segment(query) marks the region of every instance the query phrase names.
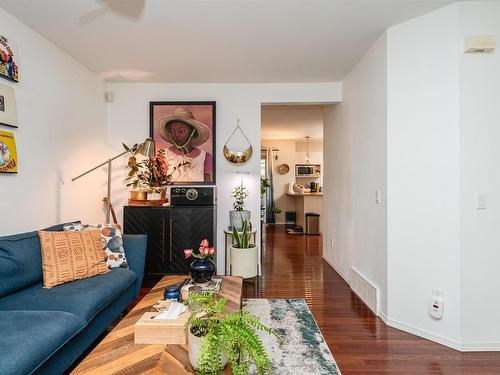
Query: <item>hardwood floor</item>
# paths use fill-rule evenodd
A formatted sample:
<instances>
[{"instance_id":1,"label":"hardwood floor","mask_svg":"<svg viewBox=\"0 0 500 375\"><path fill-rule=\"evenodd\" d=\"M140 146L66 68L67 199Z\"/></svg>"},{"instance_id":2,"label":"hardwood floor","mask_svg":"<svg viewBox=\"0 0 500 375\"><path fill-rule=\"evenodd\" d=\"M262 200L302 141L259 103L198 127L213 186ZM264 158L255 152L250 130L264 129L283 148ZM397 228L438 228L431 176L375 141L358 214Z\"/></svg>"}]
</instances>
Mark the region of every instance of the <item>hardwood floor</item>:
<instances>
[{"instance_id":1,"label":"hardwood floor","mask_svg":"<svg viewBox=\"0 0 500 375\"><path fill-rule=\"evenodd\" d=\"M500 353L462 353L387 326L375 316L368 309L350 289L348 285L321 257L322 249L321 238L317 236L308 236L286 235L283 226L267 226L263 234L263 276L244 282L243 297L266 298L304 298L309 306L332 352L343 375L382 374L464 374L468 375L485 374L500 374Z\"/></svg>"}]
</instances>

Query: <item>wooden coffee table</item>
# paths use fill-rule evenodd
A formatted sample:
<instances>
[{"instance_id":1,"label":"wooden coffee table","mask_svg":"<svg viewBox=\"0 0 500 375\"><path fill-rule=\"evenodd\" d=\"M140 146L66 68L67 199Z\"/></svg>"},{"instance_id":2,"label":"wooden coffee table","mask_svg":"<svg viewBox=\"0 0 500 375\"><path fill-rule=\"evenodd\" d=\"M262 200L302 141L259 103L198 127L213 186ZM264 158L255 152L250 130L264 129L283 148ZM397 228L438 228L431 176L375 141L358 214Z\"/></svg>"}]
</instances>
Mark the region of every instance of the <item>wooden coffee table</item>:
<instances>
[{"instance_id":1,"label":"wooden coffee table","mask_svg":"<svg viewBox=\"0 0 500 375\"><path fill-rule=\"evenodd\" d=\"M180 374L194 374L195 372L191 366L188 358L187 345L160 345L134 344L134 325L145 312L153 311L152 307L158 300L163 299L163 289L167 285L182 281L188 276L164 276L155 286L107 335L77 367L70 374L102 375L113 374L167 374L171 375ZM228 300L226 307L230 310L235 311L241 309L242 293L242 278L233 276L221 276L223 280L219 294ZM224 374L231 374L227 365Z\"/></svg>"}]
</instances>

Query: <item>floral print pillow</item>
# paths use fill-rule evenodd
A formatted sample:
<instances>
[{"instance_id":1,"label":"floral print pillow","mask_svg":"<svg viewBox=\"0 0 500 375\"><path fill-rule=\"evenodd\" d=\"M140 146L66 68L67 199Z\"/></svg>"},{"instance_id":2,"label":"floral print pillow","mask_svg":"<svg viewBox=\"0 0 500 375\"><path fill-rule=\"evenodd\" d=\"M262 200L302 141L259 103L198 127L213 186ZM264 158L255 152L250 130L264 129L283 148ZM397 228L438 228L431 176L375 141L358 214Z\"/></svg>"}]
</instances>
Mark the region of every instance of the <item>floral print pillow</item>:
<instances>
[{"instance_id":1,"label":"floral print pillow","mask_svg":"<svg viewBox=\"0 0 500 375\"><path fill-rule=\"evenodd\" d=\"M105 252L105 261L109 268L129 268L125 255L121 230L116 225L110 224L90 224L72 223L64 226L64 231L84 231L90 229L100 229L101 239Z\"/></svg>"}]
</instances>

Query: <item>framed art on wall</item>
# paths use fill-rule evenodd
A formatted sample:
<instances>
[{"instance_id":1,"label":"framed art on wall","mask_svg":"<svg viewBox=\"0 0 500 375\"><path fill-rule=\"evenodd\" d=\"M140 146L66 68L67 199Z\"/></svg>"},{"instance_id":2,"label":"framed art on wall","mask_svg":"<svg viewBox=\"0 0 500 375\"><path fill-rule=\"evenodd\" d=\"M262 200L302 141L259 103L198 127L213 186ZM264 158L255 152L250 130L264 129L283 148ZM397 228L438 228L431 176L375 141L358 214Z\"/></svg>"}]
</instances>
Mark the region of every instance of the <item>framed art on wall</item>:
<instances>
[{"instance_id":1,"label":"framed art on wall","mask_svg":"<svg viewBox=\"0 0 500 375\"><path fill-rule=\"evenodd\" d=\"M0 77L1 77L14 82L19 82L19 69L17 63L17 57L15 49L10 41L4 36L0 34Z\"/></svg>"},{"instance_id":2,"label":"framed art on wall","mask_svg":"<svg viewBox=\"0 0 500 375\"><path fill-rule=\"evenodd\" d=\"M215 164L216 103L212 101L164 101L160 102L150 102L150 136L155 140L157 156L160 160L162 167L167 174L173 173L172 178L172 183L189 185L198 184L215 184L216 177Z\"/></svg>"},{"instance_id":3,"label":"framed art on wall","mask_svg":"<svg viewBox=\"0 0 500 375\"><path fill-rule=\"evenodd\" d=\"M3 125L18 128L17 119L17 113L14 89L6 85L0 84L0 125Z\"/></svg>"},{"instance_id":4,"label":"framed art on wall","mask_svg":"<svg viewBox=\"0 0 500 375\"><path fill-rule=\"evenodd\" d=\"M0 173L17 173L17 157L15 141L14 134L9 132L0 131Z\"/></svg>"}]
</instances>

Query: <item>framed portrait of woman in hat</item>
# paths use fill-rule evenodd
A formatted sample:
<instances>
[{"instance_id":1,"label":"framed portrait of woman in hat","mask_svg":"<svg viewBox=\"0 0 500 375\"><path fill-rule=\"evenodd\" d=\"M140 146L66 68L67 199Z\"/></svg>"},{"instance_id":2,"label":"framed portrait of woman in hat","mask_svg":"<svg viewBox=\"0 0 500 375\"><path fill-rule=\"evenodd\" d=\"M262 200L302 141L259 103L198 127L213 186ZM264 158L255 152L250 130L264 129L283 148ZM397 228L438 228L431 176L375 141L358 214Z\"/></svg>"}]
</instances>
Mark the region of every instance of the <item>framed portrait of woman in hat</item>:
<instances>
[{"instance_id":1,"label":"framed portrait of woman in hat","mask_svg":"<svg viewBox=\"0 0 500 375\"><path fill-rule=\"evenodd\" d=\"M156 147L156 156L165 174L172 174L171 182L178 185L215 184L215 141L216 105L215 101L163 101L161 102L150 102L150 136L154 139Z\"/></svg>"}]
</instances>

